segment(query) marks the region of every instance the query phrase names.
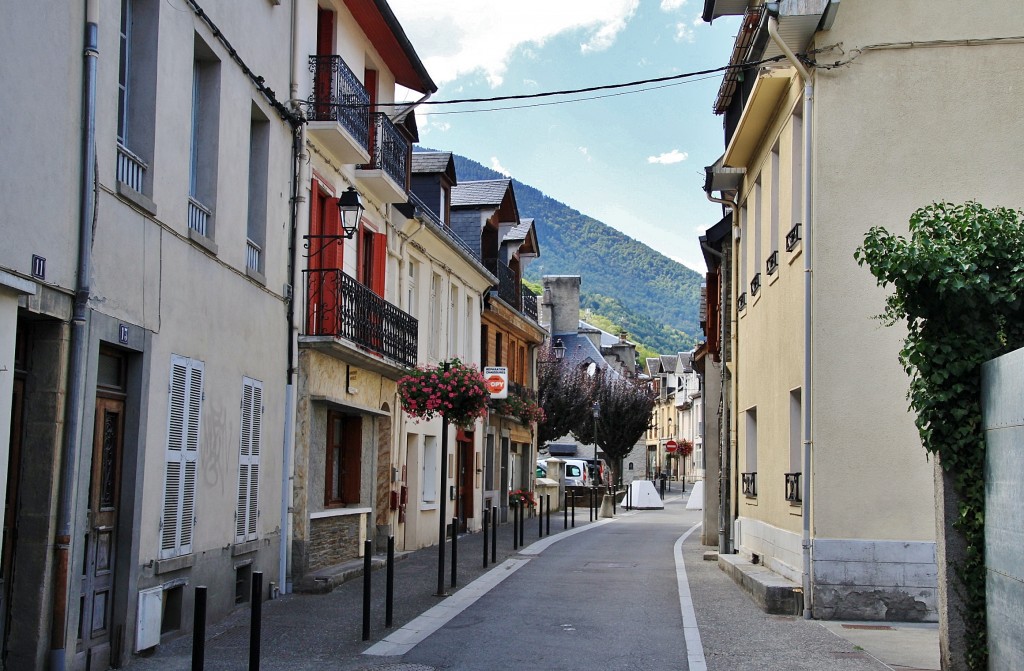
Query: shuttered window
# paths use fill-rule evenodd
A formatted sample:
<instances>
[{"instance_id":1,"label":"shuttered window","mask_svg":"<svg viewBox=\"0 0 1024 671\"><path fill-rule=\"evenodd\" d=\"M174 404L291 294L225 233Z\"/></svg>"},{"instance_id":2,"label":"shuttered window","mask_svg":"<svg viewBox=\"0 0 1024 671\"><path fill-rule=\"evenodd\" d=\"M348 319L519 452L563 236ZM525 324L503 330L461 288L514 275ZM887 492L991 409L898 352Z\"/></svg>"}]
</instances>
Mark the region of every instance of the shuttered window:
<instances>
[{"instance_id":1,"label":"shuttered window","mask_svg":"<svg viewBox=\"0 0 1024 671\"><path fill-rule=\"evenodd\" d=\"M195 495L203 388L204 362L172 354L169 390L168 433L166 451L164 496L160 529L161 537L160 558L166 558L191 553L195 518Z\"/></svg>"},{"instance_id":2,"label":"shuttered window","mask_svg":"<svg viewBox=\"0 0 1024 671\"><path fill-rule=\"evenodd\" d=\"M236 517L236 543L257 539L259 474L260 468L262 403L263 389L262 382L248 378L243 378L241 413L239 472Z\"/></svg>"}]
</instances>

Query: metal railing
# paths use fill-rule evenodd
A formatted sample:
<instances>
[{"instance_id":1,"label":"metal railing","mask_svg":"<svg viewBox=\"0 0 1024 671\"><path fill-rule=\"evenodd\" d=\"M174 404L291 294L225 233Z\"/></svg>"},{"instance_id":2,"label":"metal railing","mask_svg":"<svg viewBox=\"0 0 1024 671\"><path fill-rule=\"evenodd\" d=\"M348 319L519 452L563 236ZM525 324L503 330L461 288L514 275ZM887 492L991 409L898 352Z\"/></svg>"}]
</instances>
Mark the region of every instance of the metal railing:
<instances>
[{"instance_id":1,"label":"metal railing","mask_svg":"<svg viewBox=\"0 0 1024 671\"><path fill-rule=\"evenodd\" d=\"M521 293L521 286L511 268L502 262L495 258L491 258L484 261L485 267L498 278L499 282L498 289L498 296L506 303L518 310L520 309Z\"/></svg>"},{"instance_id":2,"label":"metal railing","mask_svg":"<svg viewBox=\"0 0 1024 671\"><path fill-rule=\"evenodd\" d=\"M761 287L761 275L758 271L753 277L750 283L750 290L751 296L755 296L758 294Z\"/></svg>"},{"instance_id":3,"label":"metal railing","mask_svg":"<svg viewBox=\"0 0 1024 671\"><path fill-rule=\"evenodd\" d=\"M409 144L385 113L378 112L371 114L372 129L370 147L371 163L360 166L362 169L381 170L398 184L404 187L407 181L409 154Z\"/></svg>"},{"instance_id":4,"label":"metal railing","mask_svg":"<svg viewBox=\"0 0 1024 671\"><path fill-rule=\"evenodd\" d=\"M766 274L770 276L777 272L778 268L778 251L774 250L769 256L766 262Z\"/></svg>"},{"instance_id":5,"label":"metal railing","mask_svg":"<svg viewBox=\"0 0 1024 671\"><path fill-rule=\"evenodd\" d=\"M538 318L538 297L527 289L522 289L522 313L536 321Z\"/></svg>"},{"instance_id":6,"label":"metal railing","mask_svg":"<svg viewBox=\"0 0 1024 671\"><path fill-rule=\"evenodd\" d=\"M752 498L756 498L757 494L756 476L756 472L741 473L742 483L742 494L747 497Z\"/></svg>"},{"instance_id":7,"label":"metal railing","mask_svg":"<svg viewBox=\"0 0 1024 671\"><path fill-rule=\"evenodd\" d=\"M798 472L794 473L785 473L785 497L788 502L795 503L801 503L800 479L801 473Z\"/></svg>"},{"instance_id":8,"label":"metal railing","mask_svg":"<svg viewBox=\"0 0 1024 671\"><path fill-rule=\"evenodd\" d=\"M247 239L246 262L246 267L256 271L260 271L260 266L262 251L261 247L250 239Z\"/></svg>"},{"instance_id":9,"label":"metal railing","mask_svg":"<svg viewBox=\"0 0 1024 671\"><path fill-rule=\"evenodd\" d=\"M385 356L410 367L416 365L418 324L416 319L374 293L354 278L337 269L305 270L307 307L305 335L335 337L345 339L374 354Z\"/></svg>"},{"instance_id":10,"label":"metal railing","mask_svg":"<svg viewBox=\"0 0 1024 671\"><path fill-rule=\"evenodd\" d=\"M801 223L795 223L786 236L786 251L792 251L796 247L801 240Z\"/></svg>"},{"instance_id":11,"label":"metal railing","mask_svg":"<svg viewBox=\"0 0 1024 671\"><path fill-rule=\"evenodd\" d=\"M148 168L147 164L143 160L119 143L117 144L117 180L123 184L142 194L145 174Z\"/></svg>"},{"instance_id":12,"label":"metal railing","mask_svg":"<svg viewBox=\"0 0 1024 671\"><path fill-rule=\"evenodd\" d=\"M362 84L339 55L310 55L308 68L313 77L313 87L309 100L308 114L311 121L336 121L357 140L364 149L368 147L369 139L370 98L368 93Z\"/></svg>"},{"instance_id":13,"label":"metal railing","mask_svg":"<svg viewBox=\"0 0 1024 671\"><path fill-rule=\"evenodd\" d=\"M739 295L737 299L737 310L742 311L746 309L747 294L744 292Z\"/></svg>"},{"instance_id":14,"label":"metal railing","mask_svg":"<svg viewBox=\"0 0 1024 671\"><path fill-rule=\"evenodd\" d=\"M204 237L208 237L209 220L212 215L211 211L192 197L188 197L188 228L195 231Z\"/></svg>"}]
</instances>

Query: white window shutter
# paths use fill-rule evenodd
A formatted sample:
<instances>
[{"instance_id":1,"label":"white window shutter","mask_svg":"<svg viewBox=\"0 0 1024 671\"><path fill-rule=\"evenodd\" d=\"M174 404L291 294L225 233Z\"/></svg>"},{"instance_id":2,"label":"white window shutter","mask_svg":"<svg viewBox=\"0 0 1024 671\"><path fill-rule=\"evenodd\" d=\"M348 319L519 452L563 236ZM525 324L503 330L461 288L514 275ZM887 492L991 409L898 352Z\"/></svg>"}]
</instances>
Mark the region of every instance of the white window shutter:
<instances>
[{"instance_id":1,"label":"white window shutter","mask_svg":"<svg viewBox=\"0 0 1024 671\"><path fill-rule=\"evenodd\" d=\"M261 448L262 392L262 382L248 378L243 378L243 391L242 396L238 491L236 514L236 542L243 542L257 538L259 475L259 461Z\"/></svg>"},{"instance_id":2,"label":"white window shutter","mask_svg":"<svg viewBox=\"0 0 1024 671\"><path fill-rule=\"evenodd\" d=\"M172 354L170 381L164 498L161 520L161 534L160 557L166 558L191 553L195 506L195 491L203 386L204 363Z\"/></svg>"}]
</instances>

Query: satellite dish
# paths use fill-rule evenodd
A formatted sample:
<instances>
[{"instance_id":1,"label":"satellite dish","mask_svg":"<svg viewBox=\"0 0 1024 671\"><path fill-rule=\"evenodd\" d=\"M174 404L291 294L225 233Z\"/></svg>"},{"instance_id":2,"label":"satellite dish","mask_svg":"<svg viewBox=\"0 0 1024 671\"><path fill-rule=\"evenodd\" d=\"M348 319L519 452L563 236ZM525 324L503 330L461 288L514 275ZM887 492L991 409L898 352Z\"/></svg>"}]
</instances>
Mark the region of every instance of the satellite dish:
<instances>
[{"instance_id":1,"label":"satellite dish","mask_svg":"<svg viewBox=\"0 0 1024 671\"><path fill-rule=\"evenodd\" d=\"M597 367L595 362L591 362L587 368L587 374L592 377L595 375Z\"/></svg>"}]
</instances>

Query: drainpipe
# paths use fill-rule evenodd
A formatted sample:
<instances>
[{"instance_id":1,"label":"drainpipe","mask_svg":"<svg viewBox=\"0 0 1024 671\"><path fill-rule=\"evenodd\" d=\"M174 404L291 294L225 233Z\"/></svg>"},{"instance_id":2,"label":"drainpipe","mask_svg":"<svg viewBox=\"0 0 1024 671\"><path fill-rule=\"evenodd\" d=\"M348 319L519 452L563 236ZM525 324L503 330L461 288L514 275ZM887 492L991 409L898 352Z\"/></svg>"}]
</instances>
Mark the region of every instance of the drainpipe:
<instances>
[{"instance_id":1,"label":"drainpipe","mask_svg":"<svg viewBox=\"0 0 1024 671\"><path fill-rule=\"evenodd\" d=\"M733 554L732 526L734 518L730 515L732 502L730 484L732 455L730 450L733 433L731 425L732 420L730 402L731 397L730 390L732 371L729 365L729 356L723 356L723 369L722 389L723 400L722 407L722 429L720 439L721 455L720 459L719 524L719 553L724 554ZM728 207L735 223L737 216L737 205L734 198L717 198L706 192L708 200ZM721 337L722 347L729 347L728 354L735 357L735 348L732 342L736 328L731 328L732 332ZM735 270L737 254L732 253L732 265ZM730 284L730 292L735 285L734 279ZM733 239L737 241L738 237L734 232ZM720 259L722 254L714 252ZM722 320L723 330L726 321ZM732 317L730 308L729 321Z\"/></svg>"},{"instance_id":2,"label":"drainpipe","mask_svg":"<svg viewBox=\"0 0 1024 671\"><path fill-rule=\"evenodd\" d=\"M66 646L69 612L73 506L79 452L82 448L82 427L85 420L85 383L89 344L88 340L92 237L95 211L95 167L96 163L95 130L96 89L98 50L98 0L86 0L85 7L82 100L82 131L77 284L70 330L70 356L67 389L68 388L55 544L53 605L51 625L50 670L63 671L67 660Z\"/></svg>"},{"instance_id":3,"label":"drainpipe","mask_svg":"<svg viewBox=\"0 0 1024 671\"><path fill-rule=\"evenodd\" d=\"M811 357L812 335L812 267L811 263L812 203L812 134L814 89L810 73L779 35L777 19L771 15L768 22L768 31L771 38L795 68L804 84L803 111L803 199L802 207L803 225L804 287L804 365L802 399L803 447L803 476L802 491L803 513L802 517L803 525L802 547L803 553L803 575L804 619L812 619L811 580L811 547L810 532L811 490L811 465L813 438L811 421L812 385L812 361Z\"/></svg>"}]
</instances>

